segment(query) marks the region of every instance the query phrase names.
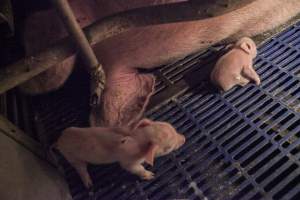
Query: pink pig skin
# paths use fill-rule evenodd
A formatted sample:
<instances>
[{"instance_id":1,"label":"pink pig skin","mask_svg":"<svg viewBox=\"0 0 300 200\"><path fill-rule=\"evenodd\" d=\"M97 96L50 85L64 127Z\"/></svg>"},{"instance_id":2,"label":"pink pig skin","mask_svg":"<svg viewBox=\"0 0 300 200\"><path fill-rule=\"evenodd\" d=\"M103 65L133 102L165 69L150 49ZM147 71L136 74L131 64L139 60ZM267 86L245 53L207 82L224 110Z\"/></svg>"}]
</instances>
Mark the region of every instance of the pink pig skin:
<instances>
[{"instance_id":1,"label":"pink pig skin","mask_svg":"<svg viewBox=\"0 0 300 200\"><path fill-rule=\"evenodd\" d=\"M249 38L245 37L240 39L239 39L229 52L228 52L219 59L211 73L211 79L214 84L218 86L224 91L230 90L233 86L238 85L244 86L251 81L254 81L258 86L260 83L260 79L259 77L253 68L253 60L257 54L257 49L255 44L253 40Z\"/></svg>"},{"instance_id":2,"label":"pink pig skin","mask_svg":"<svg viewBox=\"0 0 300 200\"><path fill-rule=\"evenodd\" d=\"M94 50L102 63L107 77L107 84L102 98L103 102L100 107L92 110L90 118L91 125L134 125L142 114L153 91L154 81L152 75L146 75L138 73L137 68L151 68L207 47L226 38L235 39L245 36L252 36L273 28L283 23L300 12L300 0L256 0L244 7L223 15L204 20L166 24L134 29L104 41L94 46ZM31 16L26 20L24 39L28 55L41 49L66 35L61 23L53 11L42 11ZM82 27L108 15L132 8L162 3L177 2L173 0L113 0L71 0L71 5ZM43 93L56 89L62 85L71 72L74 62L74 57L71 57L39 76L24 84L22 88L26 93L33 94Z\"/></svg>"},{"instance_id":3,"label":"pink pig skin","mask_svg":"<svg viewBox=\"0 0 300 200\"><path fill-rule=\"evenodd\" d=\"M146 170L142 165L143 161L153 165L154 157L165 155L181 147L185 142L185 137L177 132L171 125L165 122L156 122L146 119L142 119L133 130L121 127L117 128L112 127L110 128L101 127L81 128L72 127L65 129L60 137L53 147L59 150L68 161L76 170L80 176L84 184L87 188L92 186L92 181L88 173L87 168L87 163L97 164L101 164L117 162L125 169L132 173L137 175L143 179L148 180L153 178L154 174L150 171Z\"/></svg>"}]
</instances>

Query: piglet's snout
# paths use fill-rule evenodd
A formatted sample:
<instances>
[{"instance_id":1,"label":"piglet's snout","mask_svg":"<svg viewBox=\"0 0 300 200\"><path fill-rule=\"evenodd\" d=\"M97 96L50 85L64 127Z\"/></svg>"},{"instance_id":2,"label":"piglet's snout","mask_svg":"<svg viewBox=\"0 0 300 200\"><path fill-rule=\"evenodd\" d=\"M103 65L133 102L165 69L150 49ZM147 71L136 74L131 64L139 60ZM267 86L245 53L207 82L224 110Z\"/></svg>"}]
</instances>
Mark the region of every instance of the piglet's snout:
<instances>
[{"instance_id":1,"label":"piglet's snout","mask_svg":"<svg viewBox=\"0 0 300 200\"><path fill-rule=\"evenodd\" d=\"M186 140L184 135L178 134L178 143L176 144L178 144L177 148L179 148L185 143L185 139Z\"/></svg>"}]
</instances>

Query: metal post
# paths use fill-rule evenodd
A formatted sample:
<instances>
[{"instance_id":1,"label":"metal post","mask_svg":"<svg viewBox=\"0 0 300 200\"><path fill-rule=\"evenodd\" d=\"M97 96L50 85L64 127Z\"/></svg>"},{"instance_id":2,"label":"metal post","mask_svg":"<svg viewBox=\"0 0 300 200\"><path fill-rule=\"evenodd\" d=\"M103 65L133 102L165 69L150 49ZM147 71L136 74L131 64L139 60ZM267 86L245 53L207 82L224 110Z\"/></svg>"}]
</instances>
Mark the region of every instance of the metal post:
<instances>
[{"instance_id":1,"label":"metal post","mask_svg":"<svg viewBox=\"0 0 300 200\"><path fill-rule=\"evenodd\" d=\"M94 106L98 104L101 94L102 90L104 89L105 79L105 75L102 66L99 62L84 33L79 25L67 0L52 0L54 4L59 12L62 19L69 33L72 37L79 48L82 56L89 68L91 73L91 82L92 80L91 88L91 92L92 96L91 101L91 105Z\"/></svg>"}]
</instances>

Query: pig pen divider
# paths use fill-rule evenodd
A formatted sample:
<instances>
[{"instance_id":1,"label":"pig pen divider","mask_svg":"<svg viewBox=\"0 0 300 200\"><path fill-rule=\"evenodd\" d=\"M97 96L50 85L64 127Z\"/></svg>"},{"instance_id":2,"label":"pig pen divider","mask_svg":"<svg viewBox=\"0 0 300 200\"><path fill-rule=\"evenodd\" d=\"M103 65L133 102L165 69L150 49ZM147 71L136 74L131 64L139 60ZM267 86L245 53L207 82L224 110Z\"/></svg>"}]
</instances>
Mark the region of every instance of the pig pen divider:
<instances>
[{"instance_id":1,"label":"pig pen divider","mask_svg":"<svg viewBox=\"0 0 300 200\"><path fill-rule=\"evenodd\" d=\"M259 48L259 52L255 62L255 67L262 80L261 86L257 86L251 83L244 87L236 87L225 93L221 94L212 87L207 79L208 68L216 61L216 54L222 52L222 47L195 54L161 68L156 71L157 76L156 93L153 98L157 100L146 115L153 120L167 121L173 124L177 130L186 136L186 144L177 151L169 155L156 159L152 170L155 174L155 179L151 181L142 181L122 169L116 164L110 165L92 166L88 168L94 183L94 199L157 199L161 200L178 199L235 199L251 200L264 199L279 199L296 200L300 199L300 96L300 21L279 34L274 36ZM88 104L83 97L89 85L79 85L77 80L86 78L80 73L74 73L64 88L54 93L32 98L34 109L37 114L37 122L42 128L44 134L56 139L61 130L70 126L85 126L87 122ZM88 192L84 187L75 171L64 159L60 159L74 200L81 200L89 198ZM77 96L78 91L83 95Z\"/></svg>"}]
</instances>

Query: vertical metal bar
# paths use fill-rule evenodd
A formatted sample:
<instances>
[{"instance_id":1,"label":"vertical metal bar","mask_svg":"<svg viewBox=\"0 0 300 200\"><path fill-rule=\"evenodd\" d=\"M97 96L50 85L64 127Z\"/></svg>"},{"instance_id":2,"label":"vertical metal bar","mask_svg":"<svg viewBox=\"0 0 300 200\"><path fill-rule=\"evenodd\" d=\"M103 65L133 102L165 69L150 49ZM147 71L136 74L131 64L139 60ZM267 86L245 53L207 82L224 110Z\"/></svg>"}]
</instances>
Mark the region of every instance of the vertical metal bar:
<instances>
[{"instance_id":1,"label":"vertical metal bar","mask_svg":"<svg viewBox=\"0 0 300 200\"><path fill-rule=\"evenodd\" d=\"M12 107L12 119L14 124L19 127L20 126L19 115L19 109L17 99L16 93L15 91L11 91L11 101L12 105L11 103Z\"/></svg>"},{"instance_id":2,"label":"vertical metal bar","mask_svg":"<svg viewBox=\"0 0 300 200\"><path fill-rule=\"evenodd\" d=\"M32 128L31 118L29 108L28 97L19 93L19 90L18 93L18 97L20 100L21 113L23 122L23 129L26 134L31 137L35 139L37 139L35 134Z\"/></svg>"},{"instance_id":3,"label":"vertical metal bar","mask_svg":"<svg viewBox=\"0 0 300 200\"><path fill-rule=\"evenodd\" d=\"M4 94L0 95L0 114L1 114L6 117L7 117L7 93L2 93Z\"/></svg>"},{"instance_id":4,"label":"vertical metal bar","mask_svg":"<svg viewBox=\"0 0 300 200\"><path fill-rule=\"evenodd\" d=\"M101 64L100 64L87 39L81 28L77 22L73 12L67 0L52 0L54 4L59 12L62 19L69 33L73 38L80 50L82 56L89 68L91 73L91 82L92 80L91 88L91 92L92 96L91 101L91 105L94 106L99 102L102 90L104 89L105 79L105 75Z\"/></svg>"}]
</instances>

